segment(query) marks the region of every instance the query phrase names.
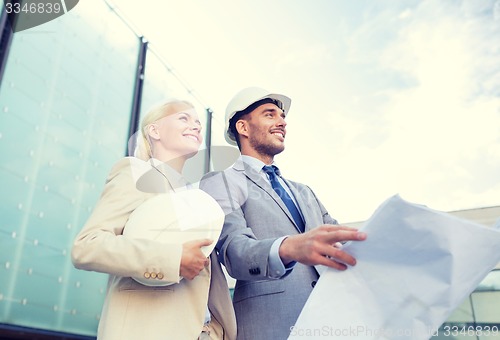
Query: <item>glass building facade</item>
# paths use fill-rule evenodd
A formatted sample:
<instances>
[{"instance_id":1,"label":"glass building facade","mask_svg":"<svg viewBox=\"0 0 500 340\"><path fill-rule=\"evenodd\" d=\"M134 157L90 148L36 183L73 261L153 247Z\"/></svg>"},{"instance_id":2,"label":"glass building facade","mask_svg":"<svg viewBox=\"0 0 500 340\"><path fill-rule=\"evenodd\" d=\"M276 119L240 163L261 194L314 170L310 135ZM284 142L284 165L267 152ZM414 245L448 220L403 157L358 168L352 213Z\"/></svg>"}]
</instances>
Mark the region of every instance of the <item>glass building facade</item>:
<instances>
[{"instance_id":1,"label":"glass building facade","mask_svg":"<svg viewBox=\"0 0 500 340\"><path fill-rule=\"evenodd\" d=\"M10 47L2 49L5 65L0 85L0 185L2 192L0 199L0 322L4 328L16 326L94 337L107 284L107 275L73 269L70 257L71 245L93 208L102 190L106 176L114 163L126 154L129 135L135 121L154 104L171 97L187 99L195 105L206 130L207 109L194 93L126 22L103 0L84 0L63 16L37 27L11 34ZM201 157L196 162L206 163L205 154L200 152ZM199 172L203 167L191 166Z\"/></svg>"},{"instance_id":2,"label":"glass building facade","mask_svg":"<svg viewBox=\"0 0 500 340\"><path fill-rule=\"evenodd\" d=\"M73 240L91 212L102 190L105 178L113 164L127 153L128 139L141 115L153 105L167 98L174 97L190 100L196 107L206 131L210 131L209 109L156 52L103 0L84 0L66 14L50 22L12 35L8 48L2 49L2 55L6 57L0 84L0 187L2 191L0 199L0 335L21 330L30 338L27 328L53 339L62 334L67 338L94 338L106 289L107 275L76 270L71 264L70 253ZM445 334L445 326L456 327L458 331L470 326L499 327L500 320L500 271L493 271L476 290L451 316L443 326L437 338L456 339L468 338L483 339L500 339L500 334ZM207 153L202 151L188 166L188 174L193 182L208 168ZM223 148L213 154L221 168L230 165L224 157L230 149Z\"/></svg>"}]
</instances>

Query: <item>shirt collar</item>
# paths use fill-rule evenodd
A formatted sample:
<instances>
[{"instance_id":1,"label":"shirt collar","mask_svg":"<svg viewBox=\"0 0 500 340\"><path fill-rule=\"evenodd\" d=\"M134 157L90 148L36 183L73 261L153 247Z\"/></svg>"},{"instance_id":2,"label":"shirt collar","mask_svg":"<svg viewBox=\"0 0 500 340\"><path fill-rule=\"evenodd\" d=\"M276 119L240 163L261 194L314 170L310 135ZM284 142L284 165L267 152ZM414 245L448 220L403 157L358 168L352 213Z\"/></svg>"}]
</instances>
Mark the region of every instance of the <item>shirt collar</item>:
<instances>
[{"instance_id":1,"label":"shirt collar","mask_svg":"<svg viewBox=\"0 0 500 340\"><path fill-rule=\"evenodd\" d=\"M245 155L241 155L240 158L245 164L258 173L263 172L262 168L266 165L265 163L258 159L251 156ZM273 161L271 165L278 167L276 163L273 159Z\"/></svg>"}]
</instances>

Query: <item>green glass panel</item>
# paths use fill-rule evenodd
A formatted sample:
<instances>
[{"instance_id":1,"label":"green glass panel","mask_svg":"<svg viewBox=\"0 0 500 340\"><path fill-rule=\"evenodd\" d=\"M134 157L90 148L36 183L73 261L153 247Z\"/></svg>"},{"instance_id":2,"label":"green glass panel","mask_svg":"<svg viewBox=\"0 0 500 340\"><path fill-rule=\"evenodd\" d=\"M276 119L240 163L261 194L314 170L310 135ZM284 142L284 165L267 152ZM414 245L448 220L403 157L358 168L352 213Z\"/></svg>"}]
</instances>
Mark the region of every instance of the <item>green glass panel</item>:
<instances>
[{"instance_id":1,"label":"green glass panel","mask_svg":"<svg viewBox=\"0 0 500 340\"><path fill-rule=\"evenodd\" d=\"M127 139L139 44L137 36L102 1L80 2L72 11L46 24L14 34L9 56L0 89L0 151L2 155L0 166L0 215L0 323L88 335L95 335L107 283L107 275L76 270L70 260L71 244L92 210L101 192L104 181L113 163L123 156Z\"/></svg>"}]
</instances>

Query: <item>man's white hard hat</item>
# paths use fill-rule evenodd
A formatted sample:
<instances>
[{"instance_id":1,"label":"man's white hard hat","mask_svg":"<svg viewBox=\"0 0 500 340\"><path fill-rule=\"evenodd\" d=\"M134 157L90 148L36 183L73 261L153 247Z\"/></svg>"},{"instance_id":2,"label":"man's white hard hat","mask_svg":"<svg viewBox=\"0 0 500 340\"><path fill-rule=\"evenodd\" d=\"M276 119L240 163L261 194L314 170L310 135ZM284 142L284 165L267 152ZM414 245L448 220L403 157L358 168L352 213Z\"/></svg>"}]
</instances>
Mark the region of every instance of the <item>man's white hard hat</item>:
<instances>
[{"instance_id":1,"label":"man's white hard hat","mask_svg":"<svg viewBox=\"0 0 500 340\"><path fill-rule=\"evenodd\" d=\"M291 99L285 95L272 93L264 89L257 87L248 87L237 93L231 100L227 106L225 116L225 138L228 143L232 145L237 145L235 137L229 128L230 121L237 112L244 110L254 103L267 98L277 101L277 105L284 111L285 115L288 113L291 103Z\"/></svg>"}]
</instances>

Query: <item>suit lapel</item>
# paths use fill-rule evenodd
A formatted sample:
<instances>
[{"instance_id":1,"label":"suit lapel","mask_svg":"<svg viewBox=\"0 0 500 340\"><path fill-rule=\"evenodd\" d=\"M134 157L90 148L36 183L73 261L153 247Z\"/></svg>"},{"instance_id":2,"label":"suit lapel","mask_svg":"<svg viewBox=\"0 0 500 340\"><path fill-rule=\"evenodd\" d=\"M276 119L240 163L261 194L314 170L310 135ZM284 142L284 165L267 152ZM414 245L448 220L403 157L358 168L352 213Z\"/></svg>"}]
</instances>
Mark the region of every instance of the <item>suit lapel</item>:
<instances>
[{"instance_id":1,"label":"suit lapel","mask_svg":"<svg viewBox=\"0 0 500 340\"><path fill-rule=\"evenodd\" d=\"M264 179L261 175L248 165L243 162L240 157L232 167L237 171L243 172L248 179L260 188L275 201L282 210L287 216L290 221L294 225L296 229L300 232L298 227L295 222L291 214L286 206L278 195L274 190L269 182Z\"/></svg>"},{"instance_id":2,"label":"suit lapel","mask_svg":"<svg viewBox=\"0 0 500 340\"><path fill-rule=\"evenodd\" d=\"M290 190L294 196L295 200L302 215L304 221L305 227L305 231L311 229L310 223L311 219L309 214L310 210L307 205L307 201L306 201L296 185L294 183L282 178L288 186ZM314 227L316 226L311 226Z\"/></svg>"}]
</instances>

